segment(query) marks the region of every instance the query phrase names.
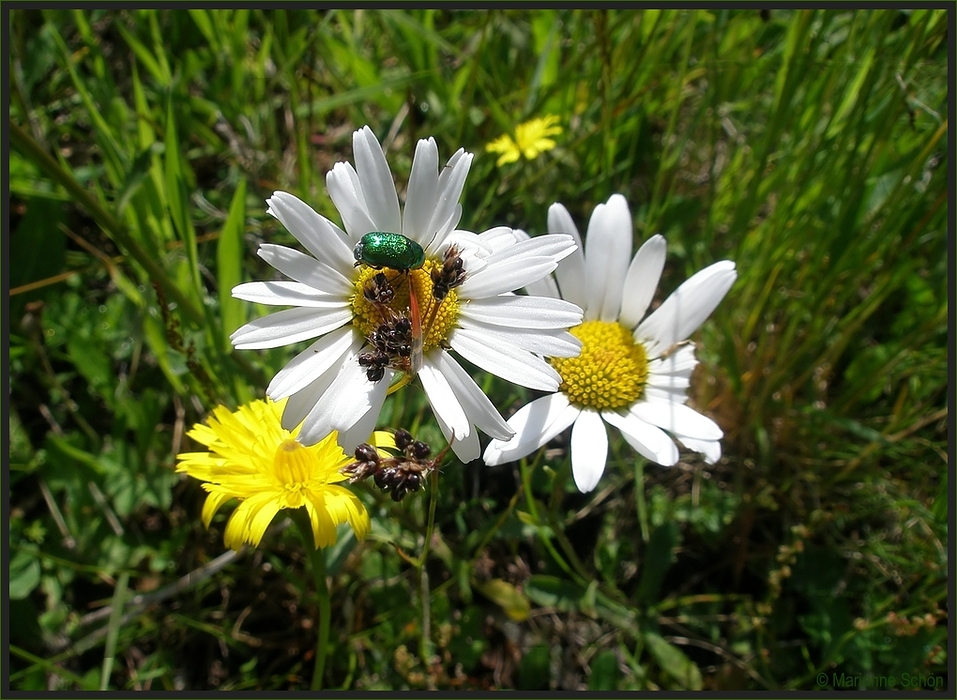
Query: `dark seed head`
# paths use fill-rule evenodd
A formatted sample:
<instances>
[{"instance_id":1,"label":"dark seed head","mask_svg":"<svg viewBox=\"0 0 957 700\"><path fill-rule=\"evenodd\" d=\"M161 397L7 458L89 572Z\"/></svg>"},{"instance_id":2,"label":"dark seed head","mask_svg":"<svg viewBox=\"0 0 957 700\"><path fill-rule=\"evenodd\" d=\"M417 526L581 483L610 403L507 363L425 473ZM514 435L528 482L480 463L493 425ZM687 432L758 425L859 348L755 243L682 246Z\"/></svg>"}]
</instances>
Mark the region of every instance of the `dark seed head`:
<instances>
[{"instance_id":1,"label":"dark seed head","mask_svg":"<svg viewBox=\"0 0 957 700\"><path fill-rule=\"evenodd\" d=\"M411 442L411 452L413 457L417 460L425 460L431 455L431 449L429 445L420 441Z\"/></svg>"},{"instance_id":2,"label":"dark seed head","mask_svg":"<svg viewBox=\"0 0 957 700\"><path fill-rule=\"evenodd\" d=\"M381 304L387 304L393 300L395 295L395 291L384 273L380 272L367 281L363 289L363 293L366 299L373 302Z\"/></svg>"},{"instance_id":3,"label":"dark seed head","mask_svg":"<svg viewBox=\"0 0 957 700\"><path fill-rule=\"evenodd\" d=\"M377 464L379 463L379 455L375 448L365 442L356 447L354 454L357 461L362 462L371 462Z\"/></svg>"},{"instance_id":4,"label":"dark seed head","mask_svg":"<svg viewBox=\"0 0 957 700\"><path fill-rule=\"evenodd\" d=\"M420 475L417 473L408 473L406 477L404 485L407 490L414 493L420 489L422 480Z\"/></svg>"},{"instance_id":5,"label":"dark seed head","mask_svg":"<svg viewBox=\"0 0 957 700\"><path fill-rule=\"evenodd\" d=\"M395 468L391 467L387 467L378 470L375 474L374 480L377 487L384 490L388 490L394 487L396 483L396 478L397 474Z\"/></svg>"},{"instance_id":6,"label":"dark seed head","mask_svg":"<svg viewBox=\"0 0 957 700\"><path fill-rule=\"evenodd\" d=\"M441 268L433 268L430 273L432 284L432 296L438 301L442 301L452 289L460 285L465 281L466 275L463 262L456 247L452 245L445 253L443 264Z\"/></svg>"},{"instance_id":7,"label":"dark seed head","mask_svg":"<svg viewBox=\"0 0 957 700\"><path fill-rule=\"evenodd\" d=\"M374 349L372 352L362 353L358 356L358 364L362 367L368 368L366 374L369 381L374 382L380 381L384 376L384 368L390 365L390 358L388 354L378 349Z\"/></svg>"},{"instance_id":8,"label":"dark seed head","mask_svg":"<svg viewBox=\"0 0 957 700\"><path fill-rule=\"evenodd\" d=\"M399 450L403 451L413 443L413 437L409 432L403 429L396 429L394 437L396 446Z\"/></svg>"}]
</instances>

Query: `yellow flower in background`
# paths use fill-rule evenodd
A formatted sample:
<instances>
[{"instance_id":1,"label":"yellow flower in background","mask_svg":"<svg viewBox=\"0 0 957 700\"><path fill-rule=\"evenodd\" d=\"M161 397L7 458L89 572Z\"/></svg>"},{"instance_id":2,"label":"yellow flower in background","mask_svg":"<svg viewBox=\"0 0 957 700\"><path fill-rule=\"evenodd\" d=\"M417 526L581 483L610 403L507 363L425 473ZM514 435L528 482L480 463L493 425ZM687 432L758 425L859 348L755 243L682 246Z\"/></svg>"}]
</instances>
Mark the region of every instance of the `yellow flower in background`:
<instances>
[{"instance_id":1,"label":"yellow flower in background","mask_svg":"<svg viewBox=\"0 0 957 700\"><path fill-rule=\"evenodd\" d=\"M365 538L370 526L369 514L354 493L337 483L347 479L339 470L354 460L337 445L335 431L314 445L304 446L295 439L299 428L289 431L280 427L284 401L278 402L256 400L232 412L223 405L215 408L204 424L196 424L187 435L208 448L208 452L188 452L177 455L177 471L204 481L203 488L210 493L203 507L202 519L207 527L222 504L234 497L241 501L227 523L224 540L226 545L237 550L245 543L257 546L275 515L282 509L306 508L317 549L335 544L337 525L348 522L359 539ZM374 445L395 446L391 434L377 432L373 438Z\"/></svg>"},{"instance_id":2,"label":"yellow flower in background","mask_svg":"<svg viewBox=\"0 0 957 700\"><path fill-rule=\"evenodd\" d=\"M562 128L557 125L558 117L550 115L545 117L533 119L517 126L515 130L515 139L506 134L493 141L486 146L486 151L501 154L497 161L498 166L517 161L523 156L528 160L533 159L543 152L553 149L557 143L551 137L562 133Z\"/></svg>"}]
</instances>

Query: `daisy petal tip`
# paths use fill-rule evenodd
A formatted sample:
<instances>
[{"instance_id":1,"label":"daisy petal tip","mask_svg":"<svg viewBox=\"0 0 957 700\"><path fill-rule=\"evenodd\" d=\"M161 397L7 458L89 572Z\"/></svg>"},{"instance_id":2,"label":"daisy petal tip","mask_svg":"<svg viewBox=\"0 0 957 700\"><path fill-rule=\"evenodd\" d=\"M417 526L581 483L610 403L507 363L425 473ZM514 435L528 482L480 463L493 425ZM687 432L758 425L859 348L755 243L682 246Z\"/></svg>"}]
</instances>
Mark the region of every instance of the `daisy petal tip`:
<instances>
[{"instance_id":1,"label":"daisy petal tip","mask_svg":"<svg viewBox=\"0 0 957 700\"><path fill-rule=\"evenodd\" d=\"M490 444L483 454L483 461L488 466L499 466L502 462L502 454L499 450L494 450Z\"/></svg>"},{"instance_id":2,"label":"daisy petal tip","mask_svg":"<svg viewBox=\"0 0 957 700\"><path fill-rule=\"evenodd\" d=\"M599 482L603 471L590 468L584 469L575 469L573 464L573 475L576 486L580 492L584 494L593 491Z\"/></svg>"}]
</instances>

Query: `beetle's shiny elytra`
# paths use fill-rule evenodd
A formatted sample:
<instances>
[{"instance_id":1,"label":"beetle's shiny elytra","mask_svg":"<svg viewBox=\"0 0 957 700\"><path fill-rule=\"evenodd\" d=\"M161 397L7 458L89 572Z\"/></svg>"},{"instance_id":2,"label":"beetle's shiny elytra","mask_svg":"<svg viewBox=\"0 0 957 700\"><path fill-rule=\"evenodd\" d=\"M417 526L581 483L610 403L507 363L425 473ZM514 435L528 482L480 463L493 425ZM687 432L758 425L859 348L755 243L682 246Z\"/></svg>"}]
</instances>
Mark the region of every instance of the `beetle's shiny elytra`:
<instances>
[{"instance_id":1,"label":"beetle's shiny elytra","mask_svg":"<svg viewBox=\"0 0 957 700\"><path fill-rule=\"evenodd\" d=\"M421 268L425 261L425 253L422 247L416 242L401 234L375 231L364 234L354 249L354 256L357 262L377 268L386 267L396 270L408 270Z\"/></svg>"}]
</instances>

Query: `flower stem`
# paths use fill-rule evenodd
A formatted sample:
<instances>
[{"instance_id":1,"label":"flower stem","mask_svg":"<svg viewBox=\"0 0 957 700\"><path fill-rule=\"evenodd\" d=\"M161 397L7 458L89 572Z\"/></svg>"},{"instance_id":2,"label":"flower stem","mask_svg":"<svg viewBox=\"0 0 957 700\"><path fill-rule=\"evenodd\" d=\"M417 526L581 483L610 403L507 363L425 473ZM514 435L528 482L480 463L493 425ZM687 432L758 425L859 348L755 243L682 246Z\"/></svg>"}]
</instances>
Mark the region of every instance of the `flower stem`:
<instances>
[{"instance_id":1,"label":"flower stem","mask_svg":"<svg viewBox=\"0 0 957 700\"><path fill-rule=\"evenodd\" d=\"M325 552L316 548L310 523L304 512L300 514L297 509L294 519L298 524L305 548L309 557L314 579L319 609L319 628L315 656L314 670L311 685L311 690L321 690L324 673L330 626L331 607L329 590L326 579L326 569Z\"/></svg>"},{"instance_id":2,"label":"flower stem","mask_svg":"<svg viewBox=\"0 0 957 700\"><path fill-rule=\"evenodd\" d=\"M543 544L557 564L571 577L577 579L577 575L557 550L551 540L552 536L544 526L545 524L540 515L532 489L531 477L532 467L528 464L528 460L523 458L519 460L521 479L527 507L529 512L539 529L539 536Z\"/></svg>"},{"instance_id":3,"label":"flower stem","mask_svg":"<svg viewBox=\"0 0 957 700\"><path fill-rule=\"evenodd\" d=\"M642 458L635 458L635 468L634 484L637 513L642 539L645 543L649 543L650 533L646 502L645 500L644 477L643 469L644 461Z\"/></svg>"},{"instance_id":4,"label":"flower stem","mask_svg":"<svg viewBox=\"0 0 957 700\"><path fill-rule=\"evenodd\" d=\"M421 560L422 567L424 566L429 552L432 538L434 532L435 516L437 504L438 476L438 469L433 469L430 475L430 493L429 510L426 533Z\"/></svg>"},{"instance_id":5,"label":"flower stem","mask_svg":"<svg viewBox=\"0 0 957 700\"><path fill-rule=\"evenodd\" d=\"M429 580L426 565L434 530L438 491L438 470L434 469L430 474L429 503L429 511L424 543L421 557L417 559L417 566L420 582L421 610L422 619L421 624L420 656L426 672L426 677L431 680L429 670L431 666L432 649L431 638L431 618Z\"/></svg>"}]
</instances>

